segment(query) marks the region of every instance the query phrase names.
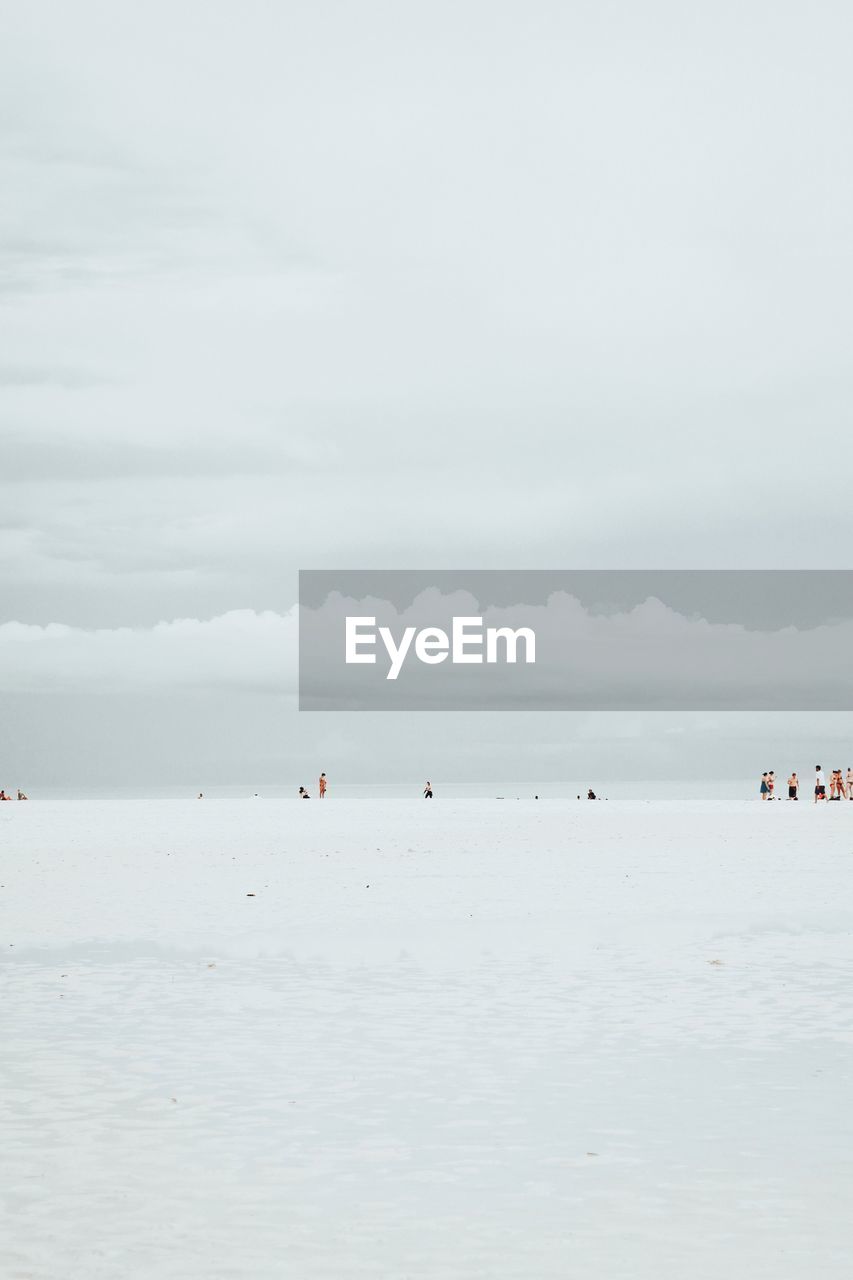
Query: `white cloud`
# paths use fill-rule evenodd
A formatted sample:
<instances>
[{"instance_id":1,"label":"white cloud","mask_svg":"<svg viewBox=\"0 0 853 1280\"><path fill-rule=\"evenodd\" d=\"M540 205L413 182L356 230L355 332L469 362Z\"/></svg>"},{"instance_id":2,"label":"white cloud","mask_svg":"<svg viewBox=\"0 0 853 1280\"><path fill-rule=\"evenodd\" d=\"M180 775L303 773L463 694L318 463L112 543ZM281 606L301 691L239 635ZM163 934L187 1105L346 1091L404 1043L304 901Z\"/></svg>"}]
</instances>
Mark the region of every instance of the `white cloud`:
<instances>
[{"instance_id":1,"label":"white cloud","mask_svg":"<svg viewBox=\"0 0 853 1280\"><path fill-rule=\"evenodd\" d=\"M11 621L0 626L0 687L11 692L73 692L110 693L145 690L243 689L293 694L295 687L298 627L295 608L285 615L270 611L236 610L208 620L178 619L143 628L87 629L59 624L40 626Z\"/></svg>"},{"instance_id":2,"label":"white cloud","mask_svg":"<svg viewBox=\"0 0 853 1280\"><path fill-rule=\"evenodd\" d=\"M849 692L842 678L853 643L853 621L761 629L685 615L651 597L631 608L607 614L588 608L566 591L553 591L545 605L483 606L466 590L445 594L431 587L419 595L403 610L376 596L357 600L332 591L321 607L304 611L303 696L307 705L319 708L438 709L493 707L630 709L705 708L772 710L794 708L842 709L849 706ZM412 648L396 680L387 680L391 659L377 640L373 665L344 665L344 618L348 616L375 618L399 643L405 628L439 627L450 634L453 616L482 617L484 626L533 629L536 637L536 664L454 666L449 660L436 666L419 663ZM792 578L785 576L776 588L798 589Z\"/></svg>"}]
</instances>

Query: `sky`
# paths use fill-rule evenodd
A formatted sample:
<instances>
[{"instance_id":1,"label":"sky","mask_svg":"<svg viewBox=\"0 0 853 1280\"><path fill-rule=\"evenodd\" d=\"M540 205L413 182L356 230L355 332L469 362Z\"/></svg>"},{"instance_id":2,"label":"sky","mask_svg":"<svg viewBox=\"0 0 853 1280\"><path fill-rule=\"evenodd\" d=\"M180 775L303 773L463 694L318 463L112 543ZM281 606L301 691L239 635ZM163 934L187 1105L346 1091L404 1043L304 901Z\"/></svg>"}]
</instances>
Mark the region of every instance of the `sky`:
<instances>
[{"instance_id":1,"label":"sky","mask_svg":"<svg viewBox=\"0 0 853 1280\"><path fill-rule=\"evenodd\" d=\"M853 12L844 4L386 3L33 3L6 8L0 68L0 784L296 779L325 770L341 778L487 778L613 767L631 776L761 773L770 752L853 746L851 716L478 714L300 715L295 708L294 615L298 569L845 568L851 564L850 334L853 285L850 50ZM30 650L56 653L34 686Z\"/></svg>"}]
</instances>

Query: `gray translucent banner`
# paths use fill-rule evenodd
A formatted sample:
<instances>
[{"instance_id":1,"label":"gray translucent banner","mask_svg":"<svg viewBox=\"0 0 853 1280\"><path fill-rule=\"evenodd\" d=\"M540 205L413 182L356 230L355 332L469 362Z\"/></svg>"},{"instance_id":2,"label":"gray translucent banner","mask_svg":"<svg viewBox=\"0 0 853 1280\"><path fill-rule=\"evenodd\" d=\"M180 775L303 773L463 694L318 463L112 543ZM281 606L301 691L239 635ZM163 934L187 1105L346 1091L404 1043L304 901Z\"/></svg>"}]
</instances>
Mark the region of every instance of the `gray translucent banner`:
<instances>
[{"instance_id":1,"label":"gray translucent banner","mask_svg":"<svg viewBox=\"0 0 853 1280\"><path fill-rule=\"evenodd\" d=\"M301 571L299 683L301 710L848 710L853 708L853 571Z\"/></svg>"}]
</instances>

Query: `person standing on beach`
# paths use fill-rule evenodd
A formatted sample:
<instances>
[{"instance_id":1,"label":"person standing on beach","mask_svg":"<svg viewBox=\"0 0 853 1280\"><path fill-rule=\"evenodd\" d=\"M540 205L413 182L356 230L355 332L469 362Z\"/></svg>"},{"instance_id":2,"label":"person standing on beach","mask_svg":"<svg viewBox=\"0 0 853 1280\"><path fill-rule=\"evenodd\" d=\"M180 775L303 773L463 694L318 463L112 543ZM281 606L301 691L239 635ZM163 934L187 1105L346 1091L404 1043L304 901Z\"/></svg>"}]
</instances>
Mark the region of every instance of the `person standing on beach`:
<instances>
[{"instance_id":1,"label":"person standing on beach","mask_svg":"<svg viewBox=\"0 0 853 1280\"><path fill-rule=\"evenodd\" d=\"M815 793L815 803L826 800L826 791L825 778L821 766L817 764L816 769L814 795Z\"/></svg>"},{"instance_id":2,"label":"person standing on beach","mask_svg":"<svg viewBox=\"0 0 853 1280\"><path fill-rule=\"evenodd\" d=\"M775 788L775 771L769 771L767 780L768 790L767 800L771 800L775 798L774 794Z\"/></svg>"},{"instance_id":3,"label":"person standing on beach","mask_svg":"<svg viewBox=\"0 0 853 1280\"><path fill-rule=\"evenodd\" d=\"M847 796L848 800L853 800L853 767L848 767L846 778L847 784Z\"/></svg>"},{"instance_id":4,"label":"person standing on beach","mask_svg":"<svg viewBox=\"0 0 853 1280\"><path fill-rule=\"evenodd\" d=\"M799 784L796 772L792 772L788 780L788 800L798 800L798 794Z\"/></svg>"},{"instance_id":5,"label":"person standing on beach","mask_svg":"<svg viewBox=\"0 0 853 1280\"><path fill-rule=\"evenodd\" d=\"M431 781L427 780L424 790L424 798L431 799L433 798L433 793L431 785Z\"/></svg>"},{"instance_id":6,"label":"person standing on beach","mask_svg":"<svg viewBox=\"0 0 853 1280\"><path fill-rule=\"evenodd\" d=\"M324 798L327 788L326 775L324 771L320 776L319 781L319 798Z\"/></svg>"},{"instance_id":7,"label":"person standing on beach","mask_svg":"<svg viewBox=\"0 0 853 1280\"><path fill-rule=\"evenodd\" d=\"M760 790L761 801L766 801L768 796L769 789L768 784L768 773L765 771L762 775Z\"/></svg>"}]
</instances>

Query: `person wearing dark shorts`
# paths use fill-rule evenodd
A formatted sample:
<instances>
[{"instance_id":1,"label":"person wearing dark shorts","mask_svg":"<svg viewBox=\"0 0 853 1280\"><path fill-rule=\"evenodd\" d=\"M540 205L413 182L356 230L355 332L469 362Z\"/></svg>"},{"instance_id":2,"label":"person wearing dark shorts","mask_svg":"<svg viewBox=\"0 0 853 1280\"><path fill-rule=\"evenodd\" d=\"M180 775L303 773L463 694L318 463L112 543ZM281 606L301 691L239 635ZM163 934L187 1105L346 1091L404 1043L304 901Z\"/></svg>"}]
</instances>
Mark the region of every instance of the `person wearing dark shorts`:
<instances>
[{"instance_id":1,"label":"person wearing dark shorts","mask_svg":"<svg viewBox=\"0 0 853 1280\"><path fill-rule=\"evenodd\" d=\"M798 800L798 794L799 782L796 772L792 772L788 780L788 800Z\"/></svg>"},{"instance_id":2,"label":"person wearing dark shorts","mask_svg":"<svg viewBox=\"0 0 853 1280\"><path fill-rule=\"evenodd\" d=\"M826 800L826 793L825 778L821 766L816 766L815 787L814 791L815 797L815 803Z\"/></svg>"}]
</instances>

